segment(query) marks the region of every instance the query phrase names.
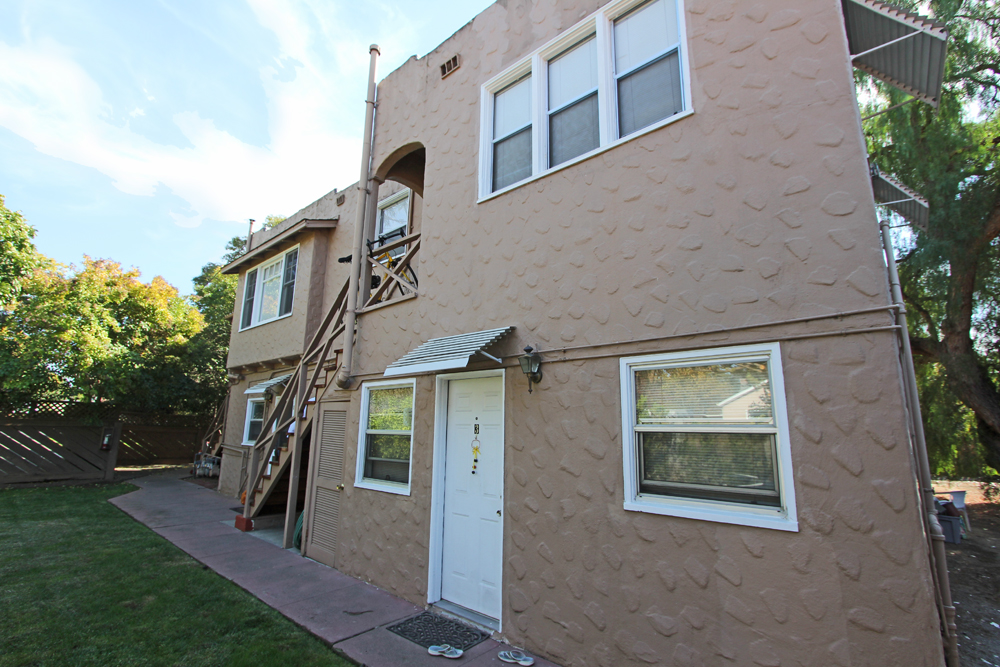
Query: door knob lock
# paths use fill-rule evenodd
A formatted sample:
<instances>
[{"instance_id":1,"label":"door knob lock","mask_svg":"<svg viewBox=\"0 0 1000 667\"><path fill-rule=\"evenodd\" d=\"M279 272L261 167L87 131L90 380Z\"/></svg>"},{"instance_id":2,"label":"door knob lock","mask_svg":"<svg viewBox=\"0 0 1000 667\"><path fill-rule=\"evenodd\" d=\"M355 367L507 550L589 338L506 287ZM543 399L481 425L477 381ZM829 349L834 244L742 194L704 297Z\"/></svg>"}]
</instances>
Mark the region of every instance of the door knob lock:
<instances>
[{"instance_id":1,"label":"door knob lock","mask_svg":"<svg viewBox=\"0 0 1000 667\"><path fill-rule=\"evenodd\" d=\"M496 511L497 516L502 516L501 511L502 510L497 510L497 513Z\"/></svg>"}]
</instances>

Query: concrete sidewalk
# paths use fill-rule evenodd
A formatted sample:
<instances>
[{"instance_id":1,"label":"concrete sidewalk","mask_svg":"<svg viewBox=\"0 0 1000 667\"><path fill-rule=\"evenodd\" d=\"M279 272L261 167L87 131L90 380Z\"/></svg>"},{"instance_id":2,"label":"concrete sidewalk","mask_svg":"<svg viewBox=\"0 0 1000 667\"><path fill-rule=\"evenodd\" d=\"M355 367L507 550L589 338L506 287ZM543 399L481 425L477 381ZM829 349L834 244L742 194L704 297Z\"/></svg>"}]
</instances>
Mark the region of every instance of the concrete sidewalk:
<instances>
[{"instance_id":1,"label":"concrete sidewalk","mask_svg":"<svg viewBox=\"0 0 1000 667\"><path fill-rule=\"evenodd\" d=\"M114 498L110 502L225 578L229 579L310 632L327 642L357 662L368 667L466 665L477 667L506 664L497 659L497 653L507 647L489 639L472 648L456 661L430 656L424 648L386 630L385 626L422 612L421 608L352 577L233 528L238 501L181 479L188 472L173 470L131 481L141 490ZM535 658L538 667L557 667L554 663Z\"/></svg>"}]
</instances>

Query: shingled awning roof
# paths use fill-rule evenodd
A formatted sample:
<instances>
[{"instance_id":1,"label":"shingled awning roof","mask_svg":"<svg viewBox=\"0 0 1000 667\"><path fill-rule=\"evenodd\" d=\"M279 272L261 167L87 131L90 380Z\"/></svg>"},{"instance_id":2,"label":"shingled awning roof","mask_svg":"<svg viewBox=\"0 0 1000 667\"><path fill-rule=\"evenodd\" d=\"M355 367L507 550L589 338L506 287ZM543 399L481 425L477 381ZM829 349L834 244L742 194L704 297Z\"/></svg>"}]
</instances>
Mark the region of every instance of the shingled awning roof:
<instances>
[{"instance_id":1,"label":"shingled awning roof","mask_svg":"<svg viewBox=\"0 0 1000 667\"><path fill-rule=\"evenodd\" d=\"M384 376L389 377L423 372L466 368L474 355L480 354L499 363L501 360L486 353L485 349L498 342L516 328L510 326L494 329L431 339L415 348L386 368Z\"/></svg>"},{"instance_id":2,"label":"shingled awning roof","mask_svg":"<svg viewBox=\"0 0 1000 667\"><path fill-rule=\"evenodd\" d=\"M877 0L841 0L852 62L855 67L934 106L938 106L942 85L948 34L944 26L932 20Z\"/></svg>"}]
</instances>

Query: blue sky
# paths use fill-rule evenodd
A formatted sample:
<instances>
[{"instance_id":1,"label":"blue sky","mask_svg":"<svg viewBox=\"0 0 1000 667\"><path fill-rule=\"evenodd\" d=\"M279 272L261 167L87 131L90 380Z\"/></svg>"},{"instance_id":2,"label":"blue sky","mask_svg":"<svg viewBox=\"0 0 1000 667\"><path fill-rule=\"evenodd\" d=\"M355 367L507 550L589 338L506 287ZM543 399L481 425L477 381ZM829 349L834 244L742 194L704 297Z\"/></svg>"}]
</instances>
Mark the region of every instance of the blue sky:
<instances>
[{"instance_id":1,"label":"blue sky","mask_svg":"<svg viewBox=\"0 0 1000 667\"><path fill-rule=\"evenodd\" d=\"M380 44L379 79L414 55L423 56L490 4L489 0L386 1L302 0L5 0L0 3L0 190L9 208L21 211L38 232L35 242L41 252L61 262L80 264L84 254L140 268L145 282L160 274L186 294L203 264L218 260L229 237L246 234L248 218L262 221L267 214L288 215L333 189L356 182L359 164L369 43Z\"/></svg>"}]
</instances>

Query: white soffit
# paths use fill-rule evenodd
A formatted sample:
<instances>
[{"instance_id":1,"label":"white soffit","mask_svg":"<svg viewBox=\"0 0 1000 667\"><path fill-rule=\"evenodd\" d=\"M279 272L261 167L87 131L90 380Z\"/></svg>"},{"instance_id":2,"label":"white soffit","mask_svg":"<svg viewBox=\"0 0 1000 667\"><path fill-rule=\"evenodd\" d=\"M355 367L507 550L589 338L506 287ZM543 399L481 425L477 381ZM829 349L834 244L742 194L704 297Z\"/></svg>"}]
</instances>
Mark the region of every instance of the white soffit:
<instances>
[{"instance_id":1,"label":"white soffit","mask_svg":"<svg viewBox=\"0 0 1000 667\"><path fill-rule=\"evenodd\" d=\"M387 367L383 377L390 377L424 372L466 368L475 354L481 354L498 362L502 360L485 353L485 349L498 342L516 328L509 326L501 328L431 339L412 350L398 360Z\"/></svg>"},{"instance_id":2,"label":"white soffit","mask_svg":"<svg viewBox=\"0 0 1000 667\"><path fill-rule=\"evenodd\" d=\"M892 210L920 229L926 229L929 221L929 205L926 199L904 185L893 177L876 171L872 178L873 189L876 202Z\"/></svg>"},{"instance_id":3,"label":"white soffit","mask_svg":"<svg viewBox=\"0 0 1000 667\"><path fill-rule=\"evenodd\" d=\"M259 383L248 388L244 393L247 394L262 394L267 390L277 385L283 385L288 381L292 374L286 374Z\"/></svg>"},{"instance_id":4,"label":"white soffit","mask_svg":"<svg viewBox=\"0 0 1000 667\"><path fill-rule=\"evenodd\" d=\"M889 4L875 0L841 0L852 62L855 67L907 93L936 107L940 98L946 53L947 32L944 26L922 16L908 12Z\"/></svg>"}]
</instances>

